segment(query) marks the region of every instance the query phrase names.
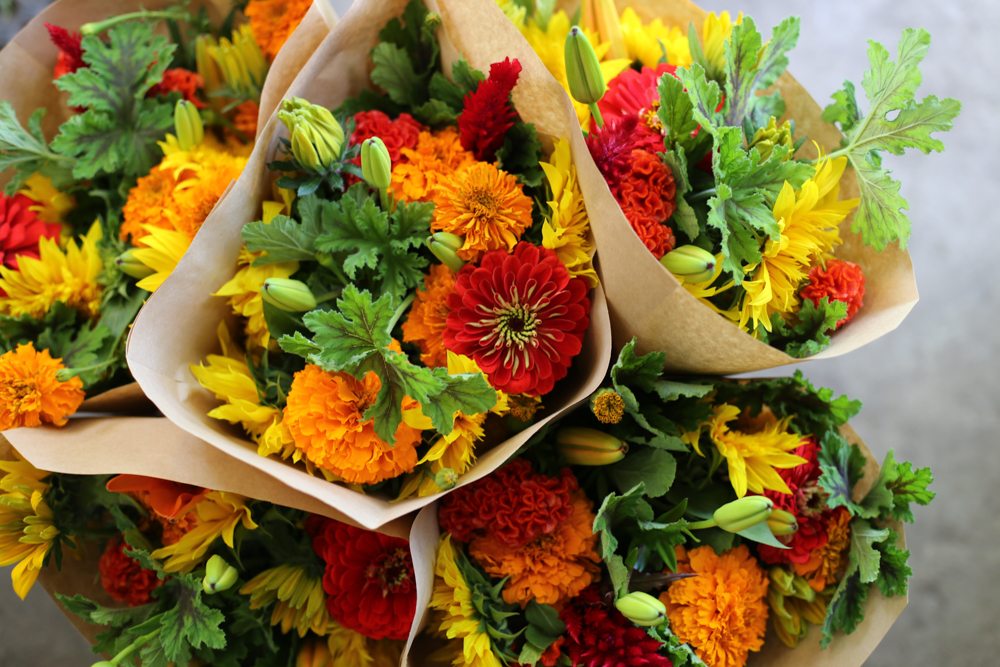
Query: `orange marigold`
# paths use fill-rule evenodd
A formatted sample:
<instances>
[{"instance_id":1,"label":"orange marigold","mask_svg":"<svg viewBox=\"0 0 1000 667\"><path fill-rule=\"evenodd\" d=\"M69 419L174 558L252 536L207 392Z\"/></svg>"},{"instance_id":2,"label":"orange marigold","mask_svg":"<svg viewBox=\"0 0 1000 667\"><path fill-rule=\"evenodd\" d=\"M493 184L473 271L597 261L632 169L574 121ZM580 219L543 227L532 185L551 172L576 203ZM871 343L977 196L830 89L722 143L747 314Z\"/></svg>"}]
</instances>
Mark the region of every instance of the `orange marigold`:
<instances>
[{"instance_id":1,"label":"orange marigold","mask_svg":"<svg viewBox=\"0 0 1000 667\"><path fill-rule=\"evenodd\" d=\"M596 550L597 537L591 529L594 519L591 503L579 489L572 494L570 516L551 533L545 534L515 550L494 536L477 537L469 544L469 554L490 576L497 578L509 578L503 589L503 599L510 604L527 604L532 598L543 604L556 604L574 597L599 578L599 556Z\"/></svg>"},{"instance_id":2,"label":"orange marigold","mask_svg":"<svg viewBox=\"0 0 1000 667\"><path fill-rule=\"evenodd\" d=\"M136 184L129 192L123 211L119 235L122 240L137 240L148 233L142 227L149 224L159 227L165 227L163 211L172 205L174 190L177 184L177 179L173 170L157 165L145 176L139 178Z\"/></svg>"},{"instance_id":3,"label":"orange marigold","mask_svg":"<svg viewBox=\"0 0 1000 667\"><path fill-rule=\"evenodd\" d=\"M251 141L256 137L259 111L259 104L253 100L249 100L239 104L234 110L233 125L238 132L243 135L243 140Z\"/></svg>"},{"instance_id":4,"label":"orange marigold","mask_svg":"<svg viewBox=\"0 0 1000 667\"><path fill-rule=\"evenodd\" d=\"M764 642L768 610L766 599L768 578L744 544L718 556L710 546L699 547L690 551L678 546L678 572L693 573L697 576L674 582L659 598L666 606L671 628L681 641L692 645L703 660L714 667L741 667L746 664L749 651L759 651Z\"/></svg>"},{"instance_id":5,"label":"orange marigold","mask_svg":"<svg viewBox=\"0 0 1000 667\"><path fill-rule=\"evenodd\" d=\"M390 446L375 434L373 420L364 420L363 414L376 397L382 383L374 372L368 372L361 382L348 374L327 372L314 365L309 365L295 374L284 411L283 423L287 426L297 448L314 464L353 484L374 484L413 470L417 462L416 446L421 442L421 431L402 423L397 427L395 444Z\"/></svg>"},{"instance_id":6,"label":"orange marigold","mask_svg":"<svg viewBox=\"0 0 1000 667\"><path fill-rule=\"evenodd\" d=\"M312 4L312 0L250 0L243 13L248 17L255 40L262 51L272 61L285 42L301 21Z\"/></svg>"},{"instance_id":7,"label":"orange marigold","mask_svg":"<svg viewBox=\"0 0 1000 667\"><path fill-rule=\"evenodd\" d=\"M838 507L832 513L827 524L827 543L822 547L811 552L809 560L803 563L791 563L796 574L808 580L810 586L817 591L822 591L828 586L837 582L839 574L850 545L850 513L846 508Z\"/></svg>"},{"instance_id":8,"label":"orange marigold","mask_svg":"<svg viewBox=\"0 0 1000 667\"><path fill-rule=\"evenodd\" d=\"M484 252L501 249L510 252L517 243L521 235L532 223L532 200L525 195L515 176L503 171L488 163L478 162L456 173L452 178L440 184L433 197L435 205L432 227L433 231L445 231L464 237L464 243L457 253L459 257L467 261L474 261Z\"/></svg>"},{"instance_id":9,"label":"orange marigold","mask_svg":"<svg viewBox=\"0 0 1000 667\"><path fill-rule=\"evenodd\" d=\"M447 352L443 340L443 335L449 310L447 304L448 295L452 292L455 284L454 275L448 267L442 264L437 264L432 267L424 282L424 289L416 292L414 303L402 328L404 342L415 343L421 351L421 361L429 367L447 366Z\"/></svg>"},{"instance_id":10,"label":"orange marigold","mask_svg":"<svg viewBox=\"0 0 1000 667\"><path fill-rule=\"evenodd\" d=\"M59 358L52 358L48 350L35 351L34 344L30 342L0 355L0 431L20 427L33 427L45 424L64 425L85 399L81 381L77 376L62 382L57 377L57 372L64 367Z\"/></svg>"},{"instance_id":11,"label":"orange marigold","mask_svg":"<svg viewBox=\"0 0 1000 667\"><path fill-rule=\"evenodd\" d=\"M391 184L393 193L396 197L405 201L427 200L431 198L438 185L443 182L450 180L455 172L476 162L474 155L462 147L457 128L449 127L437 133L421 131L415 148L401 148L401 163L393 165Z\"/></svg>"}]
</instances>

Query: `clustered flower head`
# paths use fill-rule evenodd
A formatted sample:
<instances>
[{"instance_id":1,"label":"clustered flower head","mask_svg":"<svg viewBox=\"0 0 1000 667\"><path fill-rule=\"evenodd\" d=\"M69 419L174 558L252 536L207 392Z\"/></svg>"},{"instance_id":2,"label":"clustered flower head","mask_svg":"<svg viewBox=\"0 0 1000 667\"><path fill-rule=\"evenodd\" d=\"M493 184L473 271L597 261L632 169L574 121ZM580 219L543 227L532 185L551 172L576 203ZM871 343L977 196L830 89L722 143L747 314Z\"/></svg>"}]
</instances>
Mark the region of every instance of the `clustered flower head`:
<instances>
[{"instance_id":1,"label":"clustered flower head","mask_svg":"<svg viewBox=\"0 0 1000 667\"><path fill-rule=\"evenodd\" d=\"M136 560L126 553L127 545L119 536L109 540L99 561L98 567L102 589L114 600L132 606L137 606L149 603L152 598L152 592L163 583L152 570L147 570Z\"/></svg>"},{"instance_id":2,"label":"clustered flower head","mask_svg":"<svg viewBox=\"0 0 1000 667\"><path fill-rule=\"evenodd\" d=\"M458 127L463 148L472 152L477 160L491 161L502 146L507 133L513 126L518 115L510 102L510 96L516 84L522 68L519 61L505 58L505 60L491 65L488 78L479 84L476 90L465 97L463 110L458 119Z\"/></svg>"},{"instance_id":3,"label":"clustered flower head","mask_svg":"<svg viewBox=\"0 0 1000 667\"><path fill-rule=\"evenodd\" d=\"M0 430L49 424L61 426L66 424L70 415L77 411L84 399L83 384L77 376L62 381L57 374L63 367L60 358L53 359L48 350L37 351L30 341L0 355Z\"/></svg>"}]
</instances>

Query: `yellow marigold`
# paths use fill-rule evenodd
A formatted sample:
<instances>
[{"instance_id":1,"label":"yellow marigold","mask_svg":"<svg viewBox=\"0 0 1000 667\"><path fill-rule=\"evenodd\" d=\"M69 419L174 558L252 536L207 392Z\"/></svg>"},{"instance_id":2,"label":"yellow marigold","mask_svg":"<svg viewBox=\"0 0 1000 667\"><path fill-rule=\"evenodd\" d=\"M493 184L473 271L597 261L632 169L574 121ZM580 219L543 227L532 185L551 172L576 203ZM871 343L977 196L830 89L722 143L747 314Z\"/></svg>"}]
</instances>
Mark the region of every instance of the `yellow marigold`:
<instances>
[{"instance_id":1,"label":"yellow marigold","mask_svg":"<svg viewBox=\"0 0 1000 667\"><path fill-rule=\"evenodd\" d=\"M38 203L30 207L41 219L47 222L53 222L64 223L66 214L74 207L75 201L73 197L56 189L51 179L37 172L26 179L19 192Z\"/></svg>"},{"instance_id":2,"label":"yellow marigold","mask_svg":"<svg viewBox=\"0 0 1000 667\"><path fill-rule=\"evenodd\" d=\"M214 293L215 296L228 297L230 306L234 313L244 318L244 328L248 348L253 351L268 349L272 339L264 316L261 290L265 281L270 278L289 278L299 269L298 262L273 263L256 266L252 264L260 255L241 247L237 263L238 269L234 276Z\"/></svg>"},{"instance_id":3,"label":"yellow marigold","mask_svg":"<svg viewBox=\"0 0 1000 667\"><path fill-rule=\"evenodd\" d=\"M282 634L288 634L294 630L300 638L311 632L318 635L325 635L332 621L327 610L321 576L313 576L301 565L281 564L259 573L239 589L240 594L249 596L249 609L256 610L273 605L270 625L280 627Z\"/></svg>"},{"instance_id":4,"label":"yellow marigold","mask_svg":"<svg viewBox=\"0 0 1000 667\"><path fill-rule=\"evenodd\" d=\"M790 489L775 469L793 468L806 462L804 458L788 453L803 444L803 437L788 430L791 417L778 420L769 413L763 415L749 432L731 429L729 425L740 417L741 412L738 407L724 403L714 407L713 415L708 424L710 439L727 462L730 481L738 497L743 497L749 490L762 495L765 488L791 494Z\"/></svg>"},{"instance_id":5,"label":"yellow marigold","mask_svg":"<svg viewBox=\"0 0 1000 667\"><path fill-rule=\"evenodd\" d=\"M850 526L851 516L849 511L842 507L835 510L827 525L827 542L823 547L812 552L808 561L804 563L791 563L795 573L808 580L810 586L816 591L822 591L828 586L837 582L844 560L850 547Z\"/></svg>"},{"instance_id":6,"label":"yellow marigold","mask_svg":"<svg viewBox=\"0 0 1000 667\"><path fill-rule=\"evenodd\" d=\"M188 572L197 566L208 555L208 551L217 539L221 537L226 545L233 549L235 530L241 523L246 530L254 530L258 525L253 521L250 510L246 506L243 497L230 493L214 491L205 495L191 510L195 517L195 525L174 543L151 552L153 558L164 560L163 567L166 572Z\"/></svg>"},{"instance_id":7,"label":"yellow marigold","mask_svg":"<svg viewBox=\"0 0 1000 667\"><path fill-rule=\"evenodd\" d=\"M243 11L250 23L254 38L261 50L270 60L274 59L287 39L298 26L312 4L312 0L251 0Z\"/></svg>"},{"instance_id":8,"label":"yellow marigold","mask_svg":"<svg viewBox=\"0 0 1000 667\"><path fill-rule=\"evenodd\" d=\"M71 240L66 243L65 249L61 249L55 239L41 238L39 242L39 258L35 258L23 255L19 257L17 271L0 265L0 294L6 292L6 296L0 296L0 313L17 317L25 315L36 318L42 318L56 302L62 302L89 317L95 317L99 310L102 294L98 279L104 265L98 246L102 235L99 223L95 222L79 242Z\"/></svg>"},{"instance_id":9,"label":"yellow marigold","mask_svg":"<svg viewBox=\"0 0 1000 667\"><path fill-rule=\"evenodd\" d=\"M59 358L53 359L48 350L36 351L32 341L0 355L0 431L20 427L34 427L43 424L64 425L84 400L83 384L79 377L73 377L66 381L60 381L56 374L64 367Z\"/></svg>"},{"instance_id":10,"label":"yellow marigold","mask_svg":"<svg viewBox=\"0 0 1000 667\"><path fill-rule=\"evenodd\" d=\"M485 252L498 249L513 250L522 233L532 225L532 200L524 194L516 177L487 163L477 162L453 175L451 179L440 184L433 196L435 207L431 230L448 232L464 237L464 243L457 251L458 257L472 262Z\"/></svg>"},{"instance_id":11,"label":"yellow marigold","mask_svg":"<svg viewBox=\"0 0 1000 667\"><path fill-rule=\"evenodd\" d=\"M493 578L508 578L503 591L503 599L510 604L527 604L532 598L543 604L557 604L573 597L599 578L599 556L596 550L596 538L591 529L594 519L591 503L581 491L576 490L571 497L571 515L552 533L541 537L519 549L513 549L494 537L478 537L469 544L469 555Z\"/></svg>"},{"instance_id":12,"label":"yellow marigold","mask_svg":"<svg viewBox=\"0 0 1000 667\"><path fill-rule=\"evenodd\" d=\"M596 249L589 225L589 219L571 155L569 141L559 138L555 142L553 151L549 158L550 162L541 162L551 193L549 212L542 229L542 246L555 251L561 263L567 267L570 275L583 277L595 288L599 281L592 262L592 257Z\"/></svg>"},{"instance_id":13,"label":"yellow marigold","mask_svg":"<svg viewBox=\"0 0 1000 667\"><path fill-rule=\"evenodd\" d=\"M405 201L429 200L440 183L450 180L455 172L476 162L474 155L462 147L458 131L456 127L448 127L443 130L435 133L420 131L416 148L401 148L401 163L393 165L391 181L391 187L394 195Z\"/></svg>"},{"instance_id":14,"label":"yellow marigold","mask_svg":"<svg viewBox=\"0 0 1000 667\"><path fill-rule=\"evenodd\" d=\"M421 351L421 360L427 367L438 367L447 365L447 352L442 338L449 310L447 304L447 300L455 285L454 275L448 267L442 264L434 264L424 281L424 289L416 291L414 302L402 327L403 341L416 344Z\"/></svg>"},{"instance_id":15,"label":"yellow marigold","mask_svg":"<svg viewBox=\"0 0 1000 667\"><path fill-rule=\"evenodd\" d=\"M295 374L285 407L283 423L287 426L296 446L312 463L351 484L372 484L396 477L413 469L417 462L416 447L421 441L421 431L402 422L397 429L395 442L391 447L375 434L373 419L365 420L362 415L375 400L381 384L377 375L371 371L360 381L347 374L326 372L314 365L309 365Z\"/></svg>"},{"instance_id":16,"label":"yellow marigold","mask_svg":"<svg viewBox=\"0 0 1000 667\"><path fill-rule=\"evenodd\" d=\"M711 667L744 667L750 651L759 651L764 642L768 610L766 599L768 587L767 577L745 546L741 545L719 556L710 546L699 547L688 552L678 546L678 572L698 575L675 582L659 597L666 607L671 629L681 641L694 647L701 658Z\"/></svg>"},{"instance_id":17,"label":"yellow marigold","mask_svg":"<svg viewBox=\"0 0 1000 667\"><path fill-rule=\"evenodd\" d=\"M621 15L621 26L626 49L630 59L639 61L645 66L655 68L659 63L664 61L679 67L685 67L691 64L691 56L686 31L675 25L666 26L660 18L644 24L633 8L627 6Z\"/></svg>"}]
</instances>

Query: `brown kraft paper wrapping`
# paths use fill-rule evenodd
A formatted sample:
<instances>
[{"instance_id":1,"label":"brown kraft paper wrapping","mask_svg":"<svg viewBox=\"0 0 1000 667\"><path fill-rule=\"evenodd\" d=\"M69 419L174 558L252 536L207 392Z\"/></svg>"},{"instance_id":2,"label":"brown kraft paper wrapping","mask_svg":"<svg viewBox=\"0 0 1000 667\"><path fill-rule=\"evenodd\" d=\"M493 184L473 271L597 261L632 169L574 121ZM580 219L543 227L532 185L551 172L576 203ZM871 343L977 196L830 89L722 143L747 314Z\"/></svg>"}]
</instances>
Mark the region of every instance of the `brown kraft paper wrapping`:
<instances>
[{"instance_id":1,"label":"brown kraft paper wrapping","mask_svg":"<svg viewBox=\"0 0 1000 667\"><path fill-rule=\"evenodd\" d=\"M59 127L72 113L65 104L65 95L55 88L52 77L58 51L51 42L44 24L51 23L75 32L85 23L141 9L154 10L175 5L175 0L57 0L37 14L0 52L0 97L12 105L23 125L36 109L44 109L43 127L47 137L53 137ZM312 6L271 64L261 93L259 127L270 117L290 83L335 22L336 16L328 0L314 0ZM80 411L128 414L145 414L156 411L136 384L132 383L88 398L81 407ZM228 0L204 0L201 4L205 5L213 17L222 18L233 4ZM5 185L8 179L0 175L0 186Z\"/></svg>"},{"instance_id":2,"label":"brown kraft paper wrapping","mask_svg":"<svg viewBox=\"0 0 1000 667\"><path fill-rule=\"evenodd\" d=\"M219 402L199 385L188 369L218 350L217 326L230 315L226 300L210 295L233 275L241 243L241 226L260 217L262 200L270 197L271 186L265 163L274 158L283 126L272 116L263 132L244 172L207 220L177 269L142 309L130 335L127 356L132 374L161 412L179 427L219 449L229 458L262 472L288 486L347 515L366 528L374 528L430 504L435 496L395 502L364 494L311 475L288 462L259 456L254 443L237 428L206 416ZM571 111L568 100L515 30L489 1L441 0L430 5L443 16L440 34L443 57L448 69L460 51L473 66L485 71L490 64L507 56L520 58L524 69L513 96L523 118L550 136L565 136ZM288 96L299 96L332 107L368 86L369 54L386 22L401 13L406 0L358 2L344 15L288 90ZM610 361L611 335L603 293L599 288L592 292L591 324L583 349L569 375L545 401L547 417L488 451L479 451L477 464L460 480L459 487L489 474L512 456L544 424L585 399L600 385Z\"/></svg>"},{"instance_id":3,"label":"brown kraft paper wrapping","mask_svg":"<svg viewBox=\"0 0 1000 667\"><path fill-rule=\"evenodd\" d=\"M580 131L573 132L573 153L597 244L602 282L608 299L616 350L636 336L640 353L658 350L666 352L666 368L682 373L727 374L761 370L802 361L757 340L692 297L668 271L664 269L634 233L589 154ZM897 328L919 299L909 254L894 245L879 253L861 244L860 237L850 231L851 216L840 225L844 243L837 251L837 257L860 264L866 276L864 306L850 324L833 336L831 346L809 359L830 358L845 354L871 342ZM777 84L786 102L787 116L795 120L796 136L816 140L826 154L840 146L840 131L821 120L821 108L789 73L785 73ZM680 26L684 31L692 21L699 30L706 12L687 0L618 0L620 10L630 5L644 22L660 17L666 24ZM856 197L859 191L852 171L848 170L842 182L842 198ZM809 141L800 151L813 157L816 151ZM766 36L770 26L760 26Z\"/></svg>"}]
</instances>

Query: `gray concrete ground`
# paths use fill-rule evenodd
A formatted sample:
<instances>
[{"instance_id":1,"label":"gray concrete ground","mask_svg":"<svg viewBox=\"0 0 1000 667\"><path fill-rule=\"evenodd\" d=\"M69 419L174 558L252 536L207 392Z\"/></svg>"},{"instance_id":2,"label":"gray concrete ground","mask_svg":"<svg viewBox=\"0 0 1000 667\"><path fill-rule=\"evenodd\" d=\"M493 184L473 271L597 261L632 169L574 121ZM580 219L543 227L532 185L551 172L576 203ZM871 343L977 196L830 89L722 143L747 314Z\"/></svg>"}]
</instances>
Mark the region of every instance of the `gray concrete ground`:
<instances>
[{"instance_id":1,"label":"gray concrete ground","mask_svg":"<svg viewBox=\"0 0 1000 667\"><path fill-rule=\"evenodd\" d=\"M909 607L867 664L873 667L987 666L997 664L1000 653L1000 600L994 577L1000 574L1000 496L992 491L1000 466L993 448L998 446L1000 387L996 361L1000 353L1000 331L993 308L1000 308L1000 293L993 254L997 249L995 186L988 185L999 171L995 117L1000 104L1000 50L994 28L1000 24L1000 4L985 0L898 3L890 0L845 0L835 3L752 0L710 0L708 8L742 10L769 28L791 12L802 16L802 39L792 55L792 71L822 104L846 77L858 81L865 67L866 39L878 39L892 51L903 27L925 27L933 32L932 48L924 64L923 94L957 97L966 105L954 131L946 137L946 154L890 161L911 205L914 232L910 248L923 298L900 330L845 358L806 364L803 368L814 381L863 400L867 408L853 423L878 456L893 448L900 457L935 468L937 499L931 507L917 511L918 524L908 529L914 574ZM41 665L75 667L91 663L82 641L39 589L21 604L5 584L0 586L0 665L14 667ZM7 34L9 19L0 18L0 36ZM335 2L341 10L347 0Z\"/></svg>"}]
</instances>

